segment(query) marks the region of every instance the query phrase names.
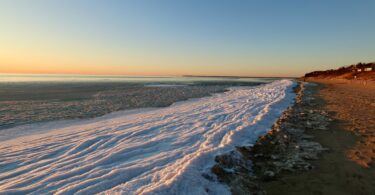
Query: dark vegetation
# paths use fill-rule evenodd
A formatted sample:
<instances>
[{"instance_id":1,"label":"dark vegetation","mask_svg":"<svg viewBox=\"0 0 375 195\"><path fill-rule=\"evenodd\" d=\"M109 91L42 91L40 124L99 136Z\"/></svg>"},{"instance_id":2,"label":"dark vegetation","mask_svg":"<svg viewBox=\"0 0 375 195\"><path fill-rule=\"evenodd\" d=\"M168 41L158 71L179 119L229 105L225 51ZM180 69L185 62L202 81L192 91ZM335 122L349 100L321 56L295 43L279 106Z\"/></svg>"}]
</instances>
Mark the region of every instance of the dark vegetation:
<instances>
[{"instance_id":1,"label":"dark vegetation","mask_svg":"<svg viewBox=\"0 0 375 195\"><path fill-rule=\"evenodd\" d=\"M367 63L361 63L361 62L356 64L347 66L341 67L337 69L333 69L322 71L316 71L305 74L305 78L313 77L322 78L332 78L353 79L375 80L375 62Z\"/></svg>"}]
</instances>

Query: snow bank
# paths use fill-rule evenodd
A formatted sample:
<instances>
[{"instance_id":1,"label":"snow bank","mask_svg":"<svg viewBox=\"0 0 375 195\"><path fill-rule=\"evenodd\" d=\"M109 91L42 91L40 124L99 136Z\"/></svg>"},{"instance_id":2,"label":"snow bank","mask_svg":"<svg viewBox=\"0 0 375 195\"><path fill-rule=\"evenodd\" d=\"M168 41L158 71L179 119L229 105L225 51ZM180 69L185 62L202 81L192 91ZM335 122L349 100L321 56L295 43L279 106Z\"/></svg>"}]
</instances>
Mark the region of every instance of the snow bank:
<instances>
[{"instance_id":1,"label":"snow bank","mask_svg":"<svg viewBox=\"0 0 375 195\"><path fill-rule=\"evenodd\" d=\"M253 144L259 136L265 133L283 112L293 101L294 94L292 90L294 83L289 80L280 80L269 84L252 87L234 88L227 92L209 97L181 102L166 108L135 112L88 120L64 127L50 126L51 130L46 133L20 137L0 142L0 193L65 194L92 194L97 193L110 194L229 194L227 187L215 181L214 177L210 170L214 163L214 156L233 150L235 146Z\"/></svg>"}]
</instances>

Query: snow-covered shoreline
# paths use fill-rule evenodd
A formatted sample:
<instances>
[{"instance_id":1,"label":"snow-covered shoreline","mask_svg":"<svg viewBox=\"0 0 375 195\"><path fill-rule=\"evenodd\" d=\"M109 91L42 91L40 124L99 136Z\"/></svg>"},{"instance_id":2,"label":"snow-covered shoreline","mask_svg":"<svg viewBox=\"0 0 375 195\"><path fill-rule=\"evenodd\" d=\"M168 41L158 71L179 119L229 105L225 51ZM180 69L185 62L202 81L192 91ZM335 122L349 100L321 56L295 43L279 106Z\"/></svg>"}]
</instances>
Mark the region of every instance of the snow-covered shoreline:
<instances>
[{"instance_id":1,"label":"snow-covered shoreline","mask_svg":"<svg viewBox=\"0 0 375 195\"><path fill-rule=\"evenodd\" d=\"M228 187L202 176L202 174L211 175L210 169L213 165L215 156L233 150L235 146L252 145L259 136L265 134L286 108L293 102L294 94L292 90L295 83L289 80L280 80L265 85L237 88L224 93L202 98L176 103L169 107L136 112L124 115L116 115L94 119L84 123L79 123L62 128L55 126L52 131L13 139L1 143L0 150L0 193L22 193L47 194L51 193L66 194L79 193L83 194L102 193L136 194L142 193L173 194L218 194L229 193Z\"/></svg>"}]
</instances>

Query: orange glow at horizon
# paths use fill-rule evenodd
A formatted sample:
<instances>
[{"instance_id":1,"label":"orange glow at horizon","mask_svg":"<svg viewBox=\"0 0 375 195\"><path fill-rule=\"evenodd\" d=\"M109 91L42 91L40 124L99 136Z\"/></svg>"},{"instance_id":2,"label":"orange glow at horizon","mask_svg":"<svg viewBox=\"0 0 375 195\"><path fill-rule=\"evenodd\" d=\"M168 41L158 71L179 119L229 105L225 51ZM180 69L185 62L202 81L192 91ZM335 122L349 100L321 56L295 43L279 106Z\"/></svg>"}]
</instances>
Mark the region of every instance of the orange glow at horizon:
<instances>
[{"instance_id":1,"label":"orange glow at horizon","mask_svg":"<svg viewBox=\"0 0 375 195\"><path fill-rule=\"evenodd\" d=\"M89 75L136 75L151 76L162 75L169 76L173 76L176 74L166 74L162 72L150 71L145 70L143 71L138 69L138 70L128 68L119 66L113 66L109 65L105 66L100 66L78 65L63 65L58 65L32 65L34 66L28 65L9 65L5 66L0 64L0 73L23 74L66 74Z\"/></svg>"},{"instance_id":2,"label":"orange glow at horizon","mask_svg":"<svg viewBox=\"0 0 375 195\"><path fill-rule=\"evenodd\" d=\"M163 3L151 1L146 4L137 1L101 2L65 1L9 1L0 5L0 73L31 74L74 74L99 75L179 76L186 75L269 77L298 77L315 70L324 70L357 63L374 61L375 43L373 36L375 29L373 22L375 15L372 9L375 4L371 1L363 3L313 3L312 7L285 3L243 2L239 3L225 2L215 4L196 2Z\"/></svg>"},{"instance_id":3,"label":"orange glow at horizon","mask_svg":"<svg viewBox=\"0 0 375 195\"><path fill-rule=\"evenodd\" d=\"M248 76L261 77L284 76L286 77L291 76L286 73L284 74L274 74L258 72L253 74L244 74L240 72L242 71L236 72L211 71L195 70L186 71L186 67L179 70L174 70L172 69L168 71L164 70L159 70L158 68L136 67L123 66L113 65L97 66L83 65L62 65L57 63L54 65L24 65L10 64L4 65L4 63L0 63L0 73L7 74L5 73L14 74L56 74L97 75L127 75L150 76L180 76L184 75L219 76Z\"/></svg>"},{"instance_id":4,"label":"orange glow at horizon","mask_svg":"<svg viewBox=\"0 0 375 195\"><path fill-rule=\"evenodd\" d=\"M193 75L222 76L254 76L258 77L281 76L291 76L289 71L281 72L269 71L260 69L262 66L257 67L244 65L237 68L223 64L218 61L201 60L205 65L199 65L198 60L194 59L187 61L181 60L177 58L173 59L158 59L144 60L146 57L130 58L126 58L129 60L122 60L117 58L101 59L99 55L92 59L83 58L79 59L74 56L70 58L61 58L37 55L30 53L21 57L14 55L7 55L9 58L0 57L0 73L23 74L68 74L91 75L131 75L154 76L170 76Z\"/></svg>"},{"instance_id":5,"label":"orange glow at horizon","mask_svg":"<svg viewBox=\"0 0 375 195\"><path fill-rule=\"evenodd\" d=\"M95 75L131 75L154 76L170 76L193 75L220 76L251 76L260 77L283 76L300 76L297 69L294 70L281 68L279 63L265 60L269 56L260 56L237 54L237 55L213 52L195 52L191 53L163 51L157 51L146 49L130 49L126 48L120 49L113 48L109 46L100 46L94 43L74 44L70 41L61 40L43 39L29 38L23 39L4 40L3 45L0 45L0 73L33 74L72 74Z\"/></svg>"}]
</instances>

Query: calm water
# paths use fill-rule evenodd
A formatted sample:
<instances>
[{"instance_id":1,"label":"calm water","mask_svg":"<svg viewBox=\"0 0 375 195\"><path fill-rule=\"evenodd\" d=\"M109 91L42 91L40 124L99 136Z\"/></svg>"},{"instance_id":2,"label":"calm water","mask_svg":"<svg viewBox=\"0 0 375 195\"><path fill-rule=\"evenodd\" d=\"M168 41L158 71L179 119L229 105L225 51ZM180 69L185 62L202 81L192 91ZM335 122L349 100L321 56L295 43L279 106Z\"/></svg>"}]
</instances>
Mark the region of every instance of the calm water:
<instances>
[{"instance_id":1,"label":"calm water","mask_svg":"<svg viewBox=\"0 0 375 195\"><path fill-rule=\"evenodd\" d=\"M91 76L53 75L32 75L0 74L0 129L6 129L21 125L51 121L81 118L89 118L104 115L116 111L148 107L160 107L167 106L175 102L188 99L206 96L211 94L225 91L226 88L236 86L247 86L256 85L273 81L273 78L240 78L218 77L157 77Z\"/></svg>"}]
</instances>

